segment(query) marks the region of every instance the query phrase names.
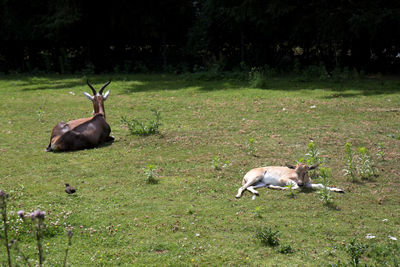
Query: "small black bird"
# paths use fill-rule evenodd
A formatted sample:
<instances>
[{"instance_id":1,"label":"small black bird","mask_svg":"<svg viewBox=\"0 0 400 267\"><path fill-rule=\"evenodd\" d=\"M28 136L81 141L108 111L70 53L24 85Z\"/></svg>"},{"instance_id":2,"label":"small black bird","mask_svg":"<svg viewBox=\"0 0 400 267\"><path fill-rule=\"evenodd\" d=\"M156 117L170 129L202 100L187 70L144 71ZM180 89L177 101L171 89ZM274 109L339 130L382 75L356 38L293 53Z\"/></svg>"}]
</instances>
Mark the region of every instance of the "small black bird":
<instances>
[{"instance_id":1,"label":"small black bird","mask_svg":"<svg viewBox=\"0 0 400 267\"><path fill-rule=\"evenodd\" d=\"M71 187L67 182L65 185L66 186L65 191L67 194L72 194L76 192L75 188Z\"/></svg>"}]
</instances>

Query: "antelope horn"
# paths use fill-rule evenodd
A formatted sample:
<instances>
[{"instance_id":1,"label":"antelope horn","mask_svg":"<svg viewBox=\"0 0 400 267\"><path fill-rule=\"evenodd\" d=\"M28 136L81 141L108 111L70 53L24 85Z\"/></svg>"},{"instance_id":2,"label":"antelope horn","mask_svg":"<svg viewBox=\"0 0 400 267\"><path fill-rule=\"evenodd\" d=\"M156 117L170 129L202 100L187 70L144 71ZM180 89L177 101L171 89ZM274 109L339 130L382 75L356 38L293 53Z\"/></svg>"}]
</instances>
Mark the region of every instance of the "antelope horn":
<instances>
[{"instance_id":1,"label":"antelope horn","mask_svg":"<svg viewBox=\"0 0 400 267\"><path fill-rule=\"evenodd\" d=\"M316 164L314 165L310 167L309 166L309 170L311 170L316 169L319 165L320 164Z\"/></svg>"},{"instance_id":2,"label":"antelope horn","mask_svg":"<svg viewBox=\"0 0 400 267\"><path fill-rule=\"evenodd\" d=\"M88 85L91 89L93 93L93 96L97 96L95 95L97 94L95 89L93 87L89 82L87 79L87 83Z\"/></svg>"},{"instance_id":3,"label":"antelope horn","mask_svg":"<svg viewBox=\"0 0 400 267\"><path fill-rule=\"evenodd\" d=\"M101 96L103 91L111 82L111 80L107 82L101 87L100 91L99 89L99 93Z\"/></svg>"},{"instance_id":4,"label":"antelope horn","mask_svg":"<svg viewBox=\"0 0 400 267\"><path fill-rule=\"evenodd\" d=\"M296 169L296 166L288 164L286 164L286 168L287 167L291 169Z\"/></svg>"}]
</instances>

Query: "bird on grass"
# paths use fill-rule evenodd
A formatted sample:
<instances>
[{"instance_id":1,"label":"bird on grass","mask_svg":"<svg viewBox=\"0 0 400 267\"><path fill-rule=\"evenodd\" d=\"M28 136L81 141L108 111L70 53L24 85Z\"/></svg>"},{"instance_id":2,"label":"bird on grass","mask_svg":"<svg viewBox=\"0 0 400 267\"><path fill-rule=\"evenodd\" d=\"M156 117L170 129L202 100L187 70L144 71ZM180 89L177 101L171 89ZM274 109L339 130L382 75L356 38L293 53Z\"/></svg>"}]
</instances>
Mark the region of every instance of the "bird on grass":
<instances>
[{"instance_id":1,"label":"bird on grass","mask_svg":"<svg viewBox=\"0 0 400 267\"><path fill-rule=\"evenodd\" d=\"M66 186L65 191L67 194L72 194L76 192L76 189L72 187L67 183L64 185Z\"/></svg>"}]
</instances>

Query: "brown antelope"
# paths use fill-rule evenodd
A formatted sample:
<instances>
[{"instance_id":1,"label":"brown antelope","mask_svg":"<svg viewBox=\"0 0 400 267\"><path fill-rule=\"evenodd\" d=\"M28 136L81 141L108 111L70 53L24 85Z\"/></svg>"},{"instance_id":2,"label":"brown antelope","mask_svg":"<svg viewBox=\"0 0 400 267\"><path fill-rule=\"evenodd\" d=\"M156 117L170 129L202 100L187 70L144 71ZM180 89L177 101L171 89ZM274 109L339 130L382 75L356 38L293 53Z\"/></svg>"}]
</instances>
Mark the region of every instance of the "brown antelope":
<instances>
[{"instance_id":1,"label":"brown antelope","mask_svg":"<svg viewBox=\"0 0 400 267\"><path fill-rule=\"evenodd\" d=\"M321 189L325 188L331 191L342 193L344 193L344 190L331 187L326 187L322 184L312 184L309 176L308 171L316 168L318 166L312 166L310 167L303 163L300 163L295 166L271 166L252 169L244 176L242 183L242 187L239 188L236 198L240 198L246 189L256 195L259 195L255 188L265 187L273 189L285 190L289 188L285 186L291 185L291 189L298 189L301 187L315 189Z\"/></svg>"},{"instance_id":2,"label":"brown antelope","mask_svg":"<svg viewBox=\"0 0 400 267\"><path fill-rule=\"evenodd\" d=\"M108 123L107 124L104 108L104 102L107 98L109 94L109 90L103 95L103 90L109 85L111 81L104 84L98 92L98 94L91 84L87 81L88 86L90 87L93 93L93 96L85 92L83 93L88 99L92 101L94 110L92 118L83 118L66 122L59 122L53 129L51 135L50 142L45 151L64 151L86 149L95 147L103 143L114 140L114 138L110 135L111 129Z\"/></svg>"}]
</instances>

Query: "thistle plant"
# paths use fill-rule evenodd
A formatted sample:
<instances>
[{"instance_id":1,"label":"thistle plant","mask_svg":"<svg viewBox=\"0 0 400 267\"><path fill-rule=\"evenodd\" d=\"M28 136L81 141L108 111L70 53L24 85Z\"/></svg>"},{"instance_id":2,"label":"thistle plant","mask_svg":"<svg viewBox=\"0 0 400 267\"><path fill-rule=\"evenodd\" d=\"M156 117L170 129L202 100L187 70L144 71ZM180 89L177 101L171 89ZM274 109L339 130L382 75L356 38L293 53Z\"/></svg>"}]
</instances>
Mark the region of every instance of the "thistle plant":
<instances>
[{"instance_id":1,"label":"thistle plant","mask_svg":"<svg viewBox=\"0 0 400 267\"><path fill-rule=\"evenodd\" d=\"M282 254L289 254L294 253L294 250L290 244L286 244L288 245L281 245L278 251Z\"/></svg>"},{"instance_id":2,"label":"thistle plant","mask_svg":"<svg viewBox=\"0 0 400 267\"><path fill-rule=\"evenodd\" d=\"M40 108L37 110L36 109L37 118L38 116L38 121L41 122L43 121L43 116L44 118L45 111Z\"/></svg>"},{"instance_id":3,"label":"thistle plant","mask_svg":"<svg viewBox=\"0 0 400 267\"><path fill-rule=\"evenodd\" d=\"M8 228L9 228L7 216L7 202L8 194L7 194L3 191L0 190L0 206L2 218L3 226L3 234L2 238L5 246L6 247L7 255L8 266L11 267L11 259L10 246L8 238Z\"/></svg>"},{"instance_id":4,"label":"thistle plant","mask_svg":"<svg viewBox=\"0 0 400 267\"><path fill-rule=\"evenodd\" d=\"M67 261L68 252L70 247L72 243L71 241L73 234L73 233L70 229L67 233L68 243L67 242L67 247L65 253L63 264L63 267L66 267Z\"/></svg>"},{"instance_id":5,"label":"thistle plant","mask_svg":"<svg viewBox=\"0 0 400 267\"><path fill-rule=\"evenodd\" d=\"M373 161L370 155L370 154L369 150L365 147L359 147L358 150L358 155L360 159L359 173L362 179L367 180L376 174L375 169L373 165Z\"/></svg>"},{"instance_id":6,"label":"thistle plant","mask_svg":"<svg viewBox=\"0 0 400 267\"><path fill-rule=\"evenodd\" d=\"M30 223L32 232L36 240L36 244L39 266L43 266L44 262L43 245L42 247L43 234L46 229L45 220L45 212L38 209L26 216L23 210L18 211L17 213L24 223ZM13 248L16 252L24 261L26 266L31 266L28 257L19 249L17 240L13 240L12 239L10 243L8 237L9 225L9 221L7 217L7 202L8 194L0 190L0 210L2 218L2 232L0 235L0 239L4 239L4 244L6 248L7 252L7 256L8 266L11 267L12 266L11 257L11 253L10 248ZM68 253L68 250L71 245L72 232L70 230L68 233L68 244L65 255L64 260L64 266L66 266L66 261ZM16 262L14 266L19 266Z\"/></svg>"},{"instance_id":7,"label":"thistle plant","mask_svg":"<svg viewBox=\"0 0 400 267\"><path fill-rule=\"evenodd\" d=\"M279 231L274 231L269 227L263 227L256 232L256 238L260 240L263 245L274 247L279 245L279 238L278 238L280 234Z\"/></svg>"},{"instance_id":8,"label":"thistle plant","mask_svg":"<svg viewBox=\"0 0 400 267\"><path fill-rule=\"evenodd\" d=\"M32 228L35 235L38 254L39 266L42 266L43 264L44 259L42 243L43 233L44 229L45 231L46 225L44 224L45 216L45 212L40 210L41 209L37 209L37 210L31 213L30 212L29 218L32 224ZM23 210L21 210L17 212L19 216L25 223L26 219L25 214Z\"/></svg>"},{"instance_id":9,"label":"thistle plant","mask_svg":"<svg viewBox=\"0 0 400 267\"><path fill-rule=\"evenodd\" d=\"M255 139L253 138L249 138L247 144L248 154L254 156L255 156L255 154L257 150L257 148L255 146Z\"/></svg>"},{"instance_id":10,"label":"thistle plant","mask_svg":"<svg viewBox=\"0 0 400 267\"><path fill-rule=\"evenodd\" d=\"M316 145L312 140L309 144L308 142L307 149L308 149L305 155L305 157L299 159L299 162L305 162L308 166L317 165L321 165L319 164L323 163L323 159L320 156L320 151ZM317 178L318 176L318 170L316 169L309 171L309 174L311 178Z\"/></svg>"},{"instance_id":11,"label":"thistle plant","mask_svg":"<svg viewBox=\"0 0 400 267\"><path fill-rule=\"evenodd\" d=\"M385 153L384 148L385 150L383 143L379 142L377 146L377 150L378 149L376 156L377 154L377 157L383 161L385 161Z\"/></svg>"},{"instance_id":12,"label":"thistle plant","mask_svg":"<svg viewBox=\"0 0 400 267\"><path fill-rule=\"evenodd\" d=\"M320 170L319 175L322 180L323 188L322 190L318 191L318 194L321 201L327 206L331 204L333 202L333 198L331 192L327 187L329 185L330 181L331 173L331 169L329 168L321 167Z\"/></svg>"},{"instance_id":13,"label":"thistle plant","mask_svg":"<svg viewBox=\"0 0 400 267\"><path fill-rule=\"evenodd\" d=\"M17 253L24 261L26 265L30 267L31 265L27 256L19 249L18 245L18 241L16 240L11 240L11 245L12 247Z\"/></svg>"},{"instance_id":14,"label":"thistle plant","mask_svg":"<svg viewBox=\"0 0 400 267\"><path fill-rule=\"evenodd\" d=\"M144 173L147 178L146 182L149 184L157 184L159 182L157 178L156 179L157 175L155 171L156 169L156 168L153 164L149 164L144 168L143 169Z\"/></svg>"},{"instance_id":15,"label":"thistle plant","mask_svg":"<svg viewBox=\"0 0 400 267\"><path fill-rule=\"evenodd\" d=\"M356 241L356 239L352 239L345 247L346 252L348 253L351 258L351 265L356 266L358 266L360 257L363 255L368 247L367 245L361 243Z\"/></svg>"},{"instance_id":16,"label":"thistle plant","mask_svg":"<svg viewBox=\"0 0 400 267\"><path fill-rule=\"evenodd\" d=\"M214 158L213 156L212 162L212 166L214 169L215 170L222 170L222 169L227 167L228 165L229 167L229 160L221 160L221 158L217 156L215 156Z\"/></svg>"},{"instance_id":17,"label":"thistle plant","mask_svg":"<svg viewBox=\"0 0 400 267\"><path fill-rule=\"evenodd\" d=\"M257 206L256 208L255 206L254 213L255 218L259 218L259 219L263 218L262 213L261 215L262 211L262 207L261 206Z\"/></svg>"},{"instance_id":18,"label":"thistle plant","mask_svg":"<svg viewBox=\"0 0 400 267\"><path fill-rule=\"evenodd\" d=\"M356 173L356 169L354 159L354 154L353 152L351 143L347 142L345 145L345 164L346 166L344 170L342 170L346 173L344 174L350 177L352 182L356 182L357 180Z\"/></svg>"},{"instance_id":19,"label":"thistle plant","mask_svg":"<svg viewBox=\"0 0 400 267\"><path fill-rule=\"evenodd\" d=\"M155 118L154 120L151 120L143 122L136 119L128 119L125 117L121 117L121 122L127 126L129 130L132 135L146 136L154 134L160 134L159 127L162 125L160 121L161 121L161 115L160 111L154 110L152 110L154 114Z\"/></svg>"},{"instance_id":20,"label":"thistle plant","mask_svg":"<svg viewBox=\"0 0 400 267\"><path fill-rule=\"evenodd\" d=\"M293 198L295 198L295 195L293 187L295 185L292 183L289 184L284 187L288 188L288 197Z\"/></svg>"}]
</instances>

